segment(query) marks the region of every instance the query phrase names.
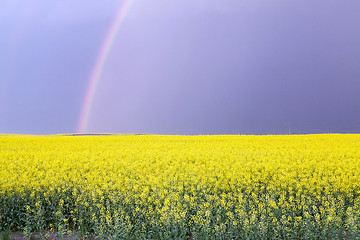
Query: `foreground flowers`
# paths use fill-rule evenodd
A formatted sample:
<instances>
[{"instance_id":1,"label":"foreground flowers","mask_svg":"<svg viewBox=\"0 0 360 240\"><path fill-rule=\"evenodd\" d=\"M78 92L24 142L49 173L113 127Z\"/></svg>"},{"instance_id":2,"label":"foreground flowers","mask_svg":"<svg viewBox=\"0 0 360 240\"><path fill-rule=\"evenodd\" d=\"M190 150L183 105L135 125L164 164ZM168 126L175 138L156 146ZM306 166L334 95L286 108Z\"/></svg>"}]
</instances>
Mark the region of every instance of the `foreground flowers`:
<instances>
[{"instance_id":1,"label":"foreground flowers","mask_svg":"<svg viewBox=\"0 0 360 240\"><path fill-rule=\"evenodd\" d=\"M5 135L0 138L0 228L26 232L50 230L63 234L74 231L116 239L178 239L295 238L357 238L360 234L360 135L330 135L284 136L96 136L89 137L57 136L42 137Z\"/></svg>"}]
</instances>

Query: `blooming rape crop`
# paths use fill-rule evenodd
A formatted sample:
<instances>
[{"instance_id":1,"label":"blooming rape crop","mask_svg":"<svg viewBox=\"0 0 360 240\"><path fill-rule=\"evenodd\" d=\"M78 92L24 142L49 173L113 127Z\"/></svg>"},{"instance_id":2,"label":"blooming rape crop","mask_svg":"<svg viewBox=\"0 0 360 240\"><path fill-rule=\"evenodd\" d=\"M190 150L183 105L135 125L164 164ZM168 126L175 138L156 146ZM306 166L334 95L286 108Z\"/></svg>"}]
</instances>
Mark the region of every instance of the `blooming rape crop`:
<instances>
[{"instance_id":1,"label":"blooming rape crop","mask_svg":"<svg viewBox=\"0 0 360 240\"><path fill-rule=\"evenodd\" d=\"M348 135L329 134L325 135L273 136L157 136L153 135L123 136L118 135L104 136L26 136L6 135L0 136L0 230L9 229L26 233L48 230L63 234L73 231L91 233L110 239L218 239L301 238L359 238L360 231L360 135Z\"/></svg>"}]
</instances>

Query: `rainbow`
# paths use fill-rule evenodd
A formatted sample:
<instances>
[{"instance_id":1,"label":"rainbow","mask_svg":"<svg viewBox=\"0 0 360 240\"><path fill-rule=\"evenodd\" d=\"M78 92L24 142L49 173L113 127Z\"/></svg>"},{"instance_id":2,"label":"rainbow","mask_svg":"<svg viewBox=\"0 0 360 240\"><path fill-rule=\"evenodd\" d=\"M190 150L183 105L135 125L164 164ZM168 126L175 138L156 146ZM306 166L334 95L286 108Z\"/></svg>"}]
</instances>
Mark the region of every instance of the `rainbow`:
<instances>
[{"instance_id":1,"label":"rainbow","mask_svg":"<svg viewBox=\"0 0 360 240\"><path fill-rule=\"evenodd\" d=\"M105 38L101 47L93 69L89 81L82 107L77 129L77 133L82 133L86 132L89 118L94 99L98 85L102 75L105 64L119 29L121 25L124 21L127 15L134 0L124 0L120 5L119 9L113 21Z\"/></svg>"}]
</instances>

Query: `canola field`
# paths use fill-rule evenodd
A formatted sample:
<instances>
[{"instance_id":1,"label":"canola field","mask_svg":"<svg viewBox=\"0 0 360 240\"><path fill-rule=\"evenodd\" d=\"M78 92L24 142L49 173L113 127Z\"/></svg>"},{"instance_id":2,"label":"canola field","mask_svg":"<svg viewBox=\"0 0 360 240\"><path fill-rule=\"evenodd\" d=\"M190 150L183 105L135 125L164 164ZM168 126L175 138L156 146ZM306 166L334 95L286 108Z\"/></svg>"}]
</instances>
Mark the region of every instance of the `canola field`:
<instances>
[{"instance_id":1,"label":"canola field","mask_svg":"<svg viewBox=\"0 0 360 240\"><path fill-rule=\"evenodd\" d=\"M325 134L320 135L264 136L162 136L150 135L128 136L31 136L0 135L0 231L22 232L28 236L34 233L51 232L64 236L74 233L81 233L84 238L94 236L103 239L360 239L360 135Z\"/></svg>"}]
</instances>

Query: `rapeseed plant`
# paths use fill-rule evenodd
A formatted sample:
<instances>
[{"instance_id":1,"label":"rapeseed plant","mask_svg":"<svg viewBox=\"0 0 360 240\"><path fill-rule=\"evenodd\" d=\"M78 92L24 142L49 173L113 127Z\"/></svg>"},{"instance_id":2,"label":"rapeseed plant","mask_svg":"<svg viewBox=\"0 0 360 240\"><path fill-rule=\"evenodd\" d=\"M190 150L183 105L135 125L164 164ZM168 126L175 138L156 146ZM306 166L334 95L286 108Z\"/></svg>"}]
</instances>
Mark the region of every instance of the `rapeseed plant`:
<instances>
[{"instance_id":1,"label":"rapeseed plant","mask_svg":"<svg viewBox=\"0 0 360 240\"><path fill-rule=\"evenodd\" d=\"M75 137L63 136L28 136L4 135L0 137L0 232L7 230L22 231L29 237L33 232L56 231L59 236L79 232L86 236L93 234L110 239L264 239L274 238L297 239L303 238L318 239L338 238L357 239L360 235L360 135L348 135L329 134L323 135L289 136L98 136Z\"/></svg>"}]
</instances>

